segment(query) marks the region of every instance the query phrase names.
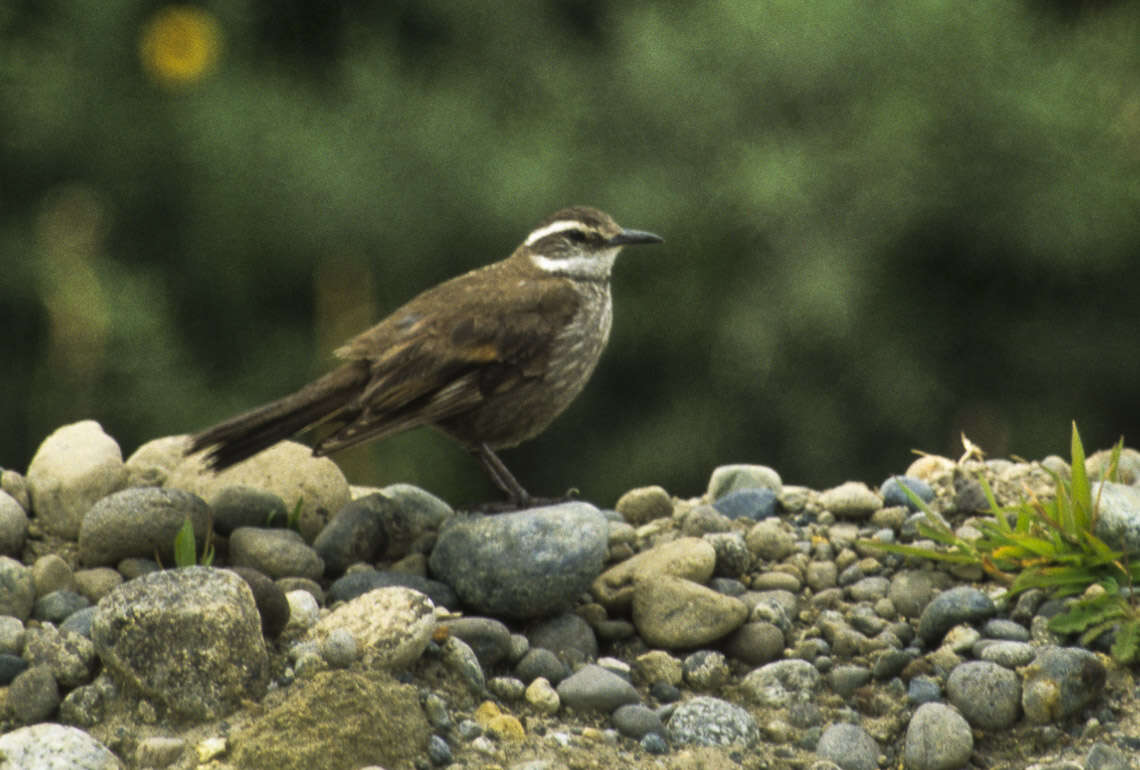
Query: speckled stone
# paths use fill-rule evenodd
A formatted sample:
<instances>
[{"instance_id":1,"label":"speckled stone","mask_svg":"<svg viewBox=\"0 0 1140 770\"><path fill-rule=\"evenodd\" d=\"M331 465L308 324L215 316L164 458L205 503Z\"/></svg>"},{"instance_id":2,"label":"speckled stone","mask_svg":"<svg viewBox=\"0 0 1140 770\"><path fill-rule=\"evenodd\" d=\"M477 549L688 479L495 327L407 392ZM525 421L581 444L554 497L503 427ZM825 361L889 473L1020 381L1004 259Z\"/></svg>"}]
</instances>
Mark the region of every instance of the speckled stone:
<instances>
[{"instance_id":1,"label":"speckled stone","mask_svg":"<svg viewBox=\"0 0 1140 770\"><path fill-rule=\"evenodd\" d=\"M938 703L926 703L916 710L909 723L906 733L904 749L904 763L907 770L958 770L966 765L973 750L973 735L967 722L954 708Z\"/></svg>"},{"instance_id":2,"label":"speckled stone","mask_svg":"<svg viewBox=\"0 0 1140 770\"><path fill-rule=\"evenodd\" d=\"M1022 670L1022 703L1027 719L1040 724L1061 720L1077 712L1100 696L1106 677L1105 667L1092 652L1078 648L1047 647L1040 650L1034 662Z\"/></svg>"},{"instance_id":3,"label":"speckled stone","mask_svg":"<svg viewBox=\"0 0 1140 770\"><path fill-rule=\"evenodd\" d=\"M685 701L677 707L667 724L668 737L676 745L721 746L739 744L747 747L755 743L760 737L758 726L749 711L726 701L708 696L699 696Z\"/></svg>"},{"instance_id":4,"label":"speckled stone","mask_svg":"<svg viewBox=\"0 0 1140 770\"><path fill-rule=\"evenodd\" d=\"M984 661L970 661L957 666L947 679L946 688L949 700L973 726L989 730L1005 729L1015 724L1020 717L1021 683L1016 673L995 663Z\"/></svg>"},{"instance_id":5,"label":"speckled stone","mask_svg":"<svg viewBox=\"0 0 1140 770\"><path fill-rule=\"evenodd\" d=\"M819 756L834 762L844 770L877 770L879 747L874 738L858 725L843 723L831 724L823 733L816 747L816 752Z\"/></svg>"},{"instance_id":6,"label":"speckled stone","mask_svg":"<svg viewBox=\"0 0 1140 770\"><path fill-rule=\"evenodd\" d=\"M996 609L991 599L978 589L968 586L959 586L940 593L926 606L919 620L918 635L926 645L937 645L948 630L961 623L975 623L986 620L995 614Z\"/></svg>"}]
</instances>

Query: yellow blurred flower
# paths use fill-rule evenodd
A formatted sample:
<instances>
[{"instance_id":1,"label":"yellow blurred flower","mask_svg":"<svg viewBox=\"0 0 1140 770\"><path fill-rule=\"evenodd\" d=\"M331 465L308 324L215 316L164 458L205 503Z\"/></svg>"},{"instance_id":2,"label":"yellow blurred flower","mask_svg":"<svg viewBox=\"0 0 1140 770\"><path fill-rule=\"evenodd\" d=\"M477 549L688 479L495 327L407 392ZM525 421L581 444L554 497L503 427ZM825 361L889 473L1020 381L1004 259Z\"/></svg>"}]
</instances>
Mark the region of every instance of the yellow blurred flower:
<instances>
[{"instance_id":1,"label":"yellow blurred flower","mask_svg":"<svg viewBox=\"0 0 1140 770\"><path fill-rule=\"evenodd\" d=\"M140 40L140 56L144 68L151 77L165 86L176 86L194 83L214 68L220 53L221 41L220 28L216 18L205 10L193 6L175 5L165 7L156 13L143 28Z\"/></svg>"}]
</instances>

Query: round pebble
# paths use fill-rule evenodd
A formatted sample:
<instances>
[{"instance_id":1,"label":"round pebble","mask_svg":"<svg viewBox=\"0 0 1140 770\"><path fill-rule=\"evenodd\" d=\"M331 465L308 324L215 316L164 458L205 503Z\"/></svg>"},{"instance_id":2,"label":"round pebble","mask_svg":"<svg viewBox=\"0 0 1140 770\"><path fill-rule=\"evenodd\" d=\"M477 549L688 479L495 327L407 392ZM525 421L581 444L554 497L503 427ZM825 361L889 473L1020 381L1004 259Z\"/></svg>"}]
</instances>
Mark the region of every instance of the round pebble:
<instances>
[{"instance_id":1,"label":"round pebble","mask_svg":"<svg viewBox=\"0 0 1140 770\"><path fill-rule=\"evenodd\" d=\"M824 731L816 747L816 752L819 756L834 762L844 770L877 770L879 747L875 740L862 728L854 724L838 723L830 726Z\"/></svg>"},{"instance_id":2,"label":"round pebble","mask_svg":"<svg viewBox=\"0 0 1140 770\"><path fill-rule=\"evenodd\" d=\"M452 525L443 527L430 558L431 572L453 588L464 603L475 610L495 617L518 618L545 617L569 608L602 571L607 552L608 526L605 517L593 506L579 501L553 506L478 518L452 519Z\"/></svg>"},{"instance_id":3,"label":"round pebble","mask_svg":"<svg viewBox=\"0 0 1140 770\"><path fill-rule=\"evenodd\" d=\"M531 628L528 637L530 647L547 649L564 659L587 660L597 657L598 651L598 643L593 630L583 618L573 613L565 613L544 621Z\"/></svg>"},{"instance_id":4,"label":"round pebble","mask_svg":"<svg viewBox=\"0 0 1140 770\"><path fill-rule=\"evenodd\" d=\"M1022 670L1022 706L1029 721L1042 724L1063 719L1079 711L1099 696L1106 678L1106 668L1092 652L1078 648L1047 647L1040 650L1034 662Z\"/></svg>"},{"instance_id":5,"label":"round pebble","mask_svg":"<svg viewBox=\"0 0 1140 770\"><path fill-rule=\"evenodd\" d=\"M974 623L988 619L997 612L992 600L978 589L968 586L961 586L944 591L937 595L924 609L919 620L918 635L927 646L939 644L947 631L961 623Z\"/></svg>"},{"instance_id":6,"label":"round pebble","mask_svg":"<svg viewBox=\"0 0 1140 770\"><path fill-rule=\"evenodd\" d=\"M775 624L765 621L747 622L726 639L724 650L729 656L751 666L759 666L782 657L785 646L784 633Z\"/></svg>"},{"instance_id":7,"label":"round pebble","mask_svg":"<svg viewBox=\"0 0 1140 770\"><path fill-rule=\"evenodd\" d=\"M526 699L534 708L542 713L549 714L557 713L561 706L561 700L557 692L545 678L538 677L529 684L524 693Z\"/></svg>"},{"instance_id":8,"label":"round pebble","mask_svg":"<svg viewBox=\"0 0 1140 770\"><path fill-rule=\"evenodd\" d=\"M11 767L18 768L83 768L87 770L121 770L123 764L109 749L83 731L74 727L48 723L16 729L0 737L0 752Z\"/></svg>"},{"instance_id":9,"label":"round pebble","mask_svg":"<svg viewBox=\"0 0 1140 770\"><path fill-rule=\"evenodd\" d=\"M584 666L559 684L556 690L561 702L568 707L583 710L594 710L609 713L622 705L639 702L640 698L633 686L625 679L595 664L589 664Z\"/></svg>"},{"instance_id":10,"label":"round pebble","mask_svg":"<svg viewBox=\"0 0 1140 770\"><path fill-rule=\"evenodd\" d=\"M638 740L650 733L664 734L664 725L656 712L641 704L627 704L616 709L611 716L615 728L624 736Z\"/></svg>"},{"instance_id":11,"label":"round pebble","mask_svg":"<svg viewBox=\"0 0 1140 770\"><path fill-rule=\"evenodd\" d=\"M320 654L332 668L347 668L354 662L358 655L359 650L355 636L348 629L342 628L331 629L321 642Z\"/></svg>"},{"instance_id":12,"label":"round pebble","mask_svg":"<svg viewBox=\"0 0 1140 770\"><path fill-rule=\"evenodd\" d=\"M916 676L909 681L907 694L908 700L911 704L920 705L939 700L943 694L940 686L937 681L925 676Z\"/></svg>"},{"instance_id":13,"label":"round pebble","mask_svg":"<svg viewBox=\"0 0 1140 770\"><path fill-rule=\"evenodd\" d=\"M395 516L396 502L383 493L374 493L349 502L338 511L313 541L312 547L323 562L327 573L331 575L340 575L351 565L360 562L372 562L382 555L388 543L384 521Z\"/></svg>"},{"instance_id":14,"label":"round pebble","mask_svg":"<svg viewBox=\"0 0 1140 770\"><path fill-rule=\"evenodd\" d=\"M1037 653L1036 649L1026 642L1014 641L997 641L985 645L979 652L978 657L983 660L995 663L1006 668L1015 668L1029 664L1035 658Z\"/></svg>"},{"instance_id":15,"label":"round pebble","mask_svg":"<svg viewBox=\"0 0 1140 770\"><path fill-rule=\"evenodd\" d=\"M651 486L630 490L621 496L615 506L616 511L628 522L635 526L639 526L655 519L664 518L671 516L673 507L671 498L665 489L659 486Z\"/></svg>"},{"instance_id":16,"label":"round pebble","mask_svg":"<svg viewBox=\"0 0 1140 770\"><path fill-rule=\"evenodd\" d=\"M966 765L973 750L973 735L967 722L954 708L938 703L926 703L916 710L907 727L904 748L904 762L907 770L956 770Z\"/></svg>"},{"instance_id":17,"label":"round pebble","mask_svg":"<svg viewBox=\"0 0 1140 770\"><path fill-rule=\"evenodd\" d=\"M569 667L553 652L545 648L531 648L522 658L515 667L515 673L523 682L532 682L540 677L555 685L570 675Z\"/></svg>"},{"instance_id":18,"label":"round pebble","mask_svg":"<svg viewBox=\"0 0 1140 770\"><path fill-rule=\"evenodd\" d=\"M812 664L802 660L785 660L766 664L745 676L741 683L742 690L755 702L761 705L777 708L785 707L796 701L809 700L819 687L821 676L819 672Z\"/></svg>"},{"instance_id":19,"label":"round pebble","mask_svg":"<svg viewBox=\"0 0 1140 770\"><path fill-rule=\"evenodd\" d=\"M1016 673L995 663L984 661L971 661L954 668L947 680L946 689L949 700L972 725L987 729L1004 729L1016 723L1020 717L1021 683Z\"/></svg>"},{"instance_id":20,"label":"round pebble","mask_svg":"<svg viewBox=\"0 0 1140 770\"><path fill-rule=\"evenodd\" d=\"M54 713L60 702L60 695L57 681L47 666L39 665L29 668L14 678L9 686L7 696L7 706L14 718L19 722L27 724L45 721Z\"/></svg>"},{"instance_id":21,"label":"round pebble","mask_svg":"<svg viewBox=\"0 0 1140 770\"><path fill-rule=\"evenodd\" d=\"M428 757L433 765L440 766L450 764L453 760L453 755L450 747L446 741L440 736L434 734L430 736L427 749Z\"/></svg>"},{"instance_id":22,"label":"round pebble","mask_svg":"<svg viewBox=\"0 0 1140 770\"><path fill-rule=\"evenodd\" d=\"M885 481L879 489L885 506L904 506L913 511L919 511L920 507L905 493L904 486L912 492L924 503L930 503L935 497L934 490L926 482L916 478L905 476L892 476Z\"/></svg>"},{"instance_id":23,"label":"round pebble","mask_svg":"<svg viewBox=\"0 0 1140 770\"><path fill-rule=\"evenodd\" d=\"M667 724L668 737L675 744L683 745L688 744L703 746L723 746L737 744L749 746L759 740L759 729L754 719L747 710L726 701L708 696L698 696L682 703L677 707Z\"/></svg>"},{"instance_id":24,"label":"round pebble","mask_svg":"<svg viewBox=\"0 0 1140 770\"><path fill-rule=\"evenodd\" d=\"M778 515L778 498L775 492L770 489L737 489L717 499L713 505L717 511L731 519L742 519L759 520Z\"/></svg>"},{"instance_id":25,"label":"round pebble","mask_svg":"<svg viewBox=\"0 0 1140 770\"><path fill-rule=\"evenodd\" d=\"M447 626L450 633L466 642L476 654L482 667L487 669L496 665L510 656L511 633L505 624L493 618L477 617L462 617L448 621Z\"/></svg>"},{"instance_id":26,"label":"round pebble","mask_svg":"<svg viewBox=\"0 0 1140 770\"><path fill-rule=\"evenodd\" d=\"M229 552L231 563L236 566L250 567L274 579L289 576L298 576L317 580L323 575L325 566L323 561L299 533L288 529L269 529L249 527L242 527L231 533L229 541Z\"/></svg>"},{"instance_id":27,"label":"round pebble","mask_svg":"<svg viewBox=\"0 0 1140 770\"><path fill-rule=\"evenodd\" d=\"M763 465L731 464L717 467L711 474L707 491L707 498L714 502L735 490L742 489L770 489L778 495L782 489L782 483L779 474L774 470Z\"/></svg>"}]
</instances>

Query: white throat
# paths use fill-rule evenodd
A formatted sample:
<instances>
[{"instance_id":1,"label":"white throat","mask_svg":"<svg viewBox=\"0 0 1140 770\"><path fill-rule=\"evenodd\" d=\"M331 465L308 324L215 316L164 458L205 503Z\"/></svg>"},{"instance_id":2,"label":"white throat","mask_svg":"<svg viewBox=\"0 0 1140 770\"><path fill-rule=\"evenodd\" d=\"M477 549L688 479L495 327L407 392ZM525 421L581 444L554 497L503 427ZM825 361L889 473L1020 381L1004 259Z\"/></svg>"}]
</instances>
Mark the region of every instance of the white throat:
<instances>
[{"instance_id":1,"label":"white throat","mask_svg":"<svg viewBox=\"0 0 1140 770\"><path fill-rule=\"evenodd\" d=\"M553 274L584 278L608 278L611 274L620 246L616 246L591 254L577 254L573 256L562 258L550 258L535 253L531 253L531 259L534 265L545 272Z\"/></svg>"}]
</instances>

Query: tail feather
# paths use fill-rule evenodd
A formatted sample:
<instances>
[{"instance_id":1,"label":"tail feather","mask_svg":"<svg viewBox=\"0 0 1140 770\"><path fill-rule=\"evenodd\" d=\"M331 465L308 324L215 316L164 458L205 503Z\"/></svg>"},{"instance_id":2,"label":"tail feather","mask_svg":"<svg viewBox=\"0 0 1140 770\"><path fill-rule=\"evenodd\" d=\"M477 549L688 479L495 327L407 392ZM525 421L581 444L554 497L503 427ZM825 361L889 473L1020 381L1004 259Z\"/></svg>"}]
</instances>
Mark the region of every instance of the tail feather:
<instances>
[{"instance_id":1,"label":"tail feather","mask_svg":"<svg viewBox=\"0 0 1140 770\"><path fill-rule=\"evenodd\" d=\"M368 378L367 365L359 361L342 366L296 392L278 400L236 416L193 436L186 454L191 454L207 449L206 462L210 468L220 471L252 456L267 448L304 430L339 416L363 390Z\"/></svg>"}]
</instances>

